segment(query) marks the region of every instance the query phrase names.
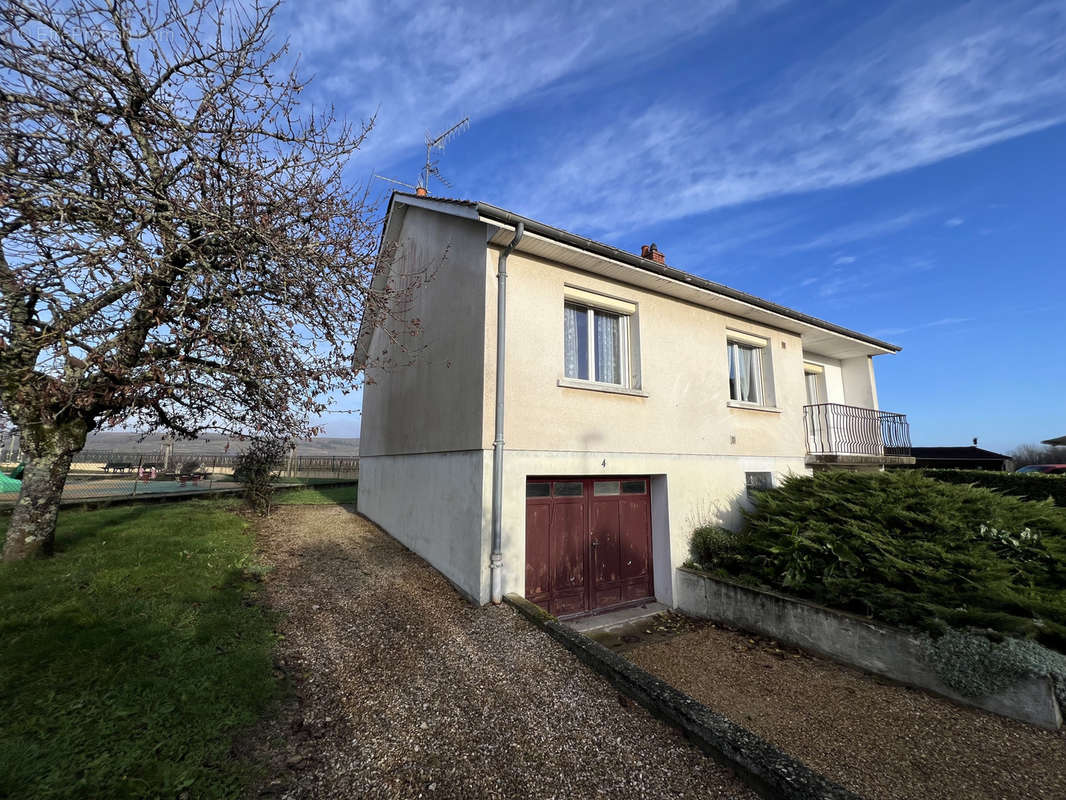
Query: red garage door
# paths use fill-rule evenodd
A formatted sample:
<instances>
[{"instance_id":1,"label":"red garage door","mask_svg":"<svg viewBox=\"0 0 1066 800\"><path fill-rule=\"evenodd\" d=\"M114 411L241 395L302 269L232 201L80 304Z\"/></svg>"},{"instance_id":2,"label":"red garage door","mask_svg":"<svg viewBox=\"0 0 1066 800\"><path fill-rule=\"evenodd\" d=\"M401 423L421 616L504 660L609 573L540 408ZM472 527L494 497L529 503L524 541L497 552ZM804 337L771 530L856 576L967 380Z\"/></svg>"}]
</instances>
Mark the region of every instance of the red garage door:
<instances>
[{"instance_id":1,"label":"red garage door","mask_svg":"<svg viewBox=\"0 0 1066 800\"><path fill-rule=\"evenodd\" d=\"M650 481L648 477L618 478L528 478L527 484L526 551L526 597L557 616L585 613L653 597L650 513Z\"/></svg>"}]
</instances>

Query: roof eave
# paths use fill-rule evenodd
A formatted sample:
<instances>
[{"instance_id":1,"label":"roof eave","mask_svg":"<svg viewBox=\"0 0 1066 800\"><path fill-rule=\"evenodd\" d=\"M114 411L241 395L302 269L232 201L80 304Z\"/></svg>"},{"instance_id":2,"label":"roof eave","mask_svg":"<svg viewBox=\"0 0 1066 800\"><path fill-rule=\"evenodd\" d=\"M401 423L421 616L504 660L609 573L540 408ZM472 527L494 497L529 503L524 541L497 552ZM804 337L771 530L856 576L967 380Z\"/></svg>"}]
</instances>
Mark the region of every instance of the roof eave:
<instances>
[{"instance_id":1,"label":"roof eave","mask_svg":"<svg viewBox=\"0 0 1066 800\"><path fill-rule=\"evenodd\" d=\"M662 265L629 252L537 221L485 202L461 201L395 192L390 200L389 217L395 202L448 214L467 219L476 219L512 228L519 223L523 224L527 233L535 234L625 265L632 267L742 303L749 305L778 316L859 342L883 354L898 353L902 347L803 313L796 310L700 277L666 265Z\"/></svg>"}]
</instances>

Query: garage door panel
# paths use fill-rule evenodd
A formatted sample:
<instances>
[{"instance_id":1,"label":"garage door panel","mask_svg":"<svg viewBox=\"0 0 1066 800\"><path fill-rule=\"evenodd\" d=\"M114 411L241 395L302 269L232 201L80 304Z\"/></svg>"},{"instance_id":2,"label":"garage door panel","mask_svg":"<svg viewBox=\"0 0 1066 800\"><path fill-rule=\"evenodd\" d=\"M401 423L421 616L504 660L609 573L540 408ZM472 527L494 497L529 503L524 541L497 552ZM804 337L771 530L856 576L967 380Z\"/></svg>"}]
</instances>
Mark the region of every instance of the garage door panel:
<instances>
[{"instance_id":1,"label":"garage door panel","mask_svg":"<svg viewBox=\"0 0 1066 800\"><path fill-rule=\"evenodd\" d=\"M592 555L594 562L594 580L597 588L615 582L618 578L619 546L619 520L617 498L603 499L594 499L592 505L592 518L590 527Z\"/></svg>"},{"instance_id":2,"label":"garage door panel","mask_svg":"<svg viewBox=\"0 0 1066 800\"><path fill-rule=\"evenodd\" d=\"M550 528L552 557L554 561L553 587L555 592L578 589L586 586L585 506L583 501L560 502L556 501L552 509Z\"/></svg>"},{"instance_id":3,"label":"garage door panel","mask_svg":"<svg viewBox=\"0 0 1066 800\"><path fill-rule=\"evenodd\" d=\"M622 498L619 505L620 528L621 532L619 573L622 579L626 580L650 575L650 541L649 510L646 497Z\"/></svg>"},{"instance_id":4,"label":"garage door panel","mask_svg":"<svg viewBox=\"0 0 1066 800\"><path fill-rule=\"evenodd\" d=\"M531 598L538 598L550 594L550 528L551 508L550 504L528 502L526 517L526 554L525 585L526 595Z\"/></svg>"}]
</instances>

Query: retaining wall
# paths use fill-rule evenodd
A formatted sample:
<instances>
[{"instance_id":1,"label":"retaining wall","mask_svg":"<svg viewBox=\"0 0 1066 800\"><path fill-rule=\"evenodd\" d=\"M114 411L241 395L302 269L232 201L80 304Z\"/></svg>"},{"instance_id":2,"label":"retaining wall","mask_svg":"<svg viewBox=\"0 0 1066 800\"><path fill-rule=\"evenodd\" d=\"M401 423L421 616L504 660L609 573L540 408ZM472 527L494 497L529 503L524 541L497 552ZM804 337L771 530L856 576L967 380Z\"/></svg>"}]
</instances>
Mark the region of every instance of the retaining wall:
<instances>
[{"instance_id":1,"label":"retaining wall","mask_svg":"<svg viewBox=\"0 0 1066 800\"><path fill-rule=\"evenodd\" d=\"M1062 713L1055 696L1053 683L1049 676L1030 676L994 696L964 697L946 686L924 659L922 638L914 634L873 623L866 619L772 592L752 589L687 568L678 568L676 606L686 613L764 635L899 682L928 690L958 702L1049 729L1056 729L1062 726Z\"/></svg>"}]
</instances>

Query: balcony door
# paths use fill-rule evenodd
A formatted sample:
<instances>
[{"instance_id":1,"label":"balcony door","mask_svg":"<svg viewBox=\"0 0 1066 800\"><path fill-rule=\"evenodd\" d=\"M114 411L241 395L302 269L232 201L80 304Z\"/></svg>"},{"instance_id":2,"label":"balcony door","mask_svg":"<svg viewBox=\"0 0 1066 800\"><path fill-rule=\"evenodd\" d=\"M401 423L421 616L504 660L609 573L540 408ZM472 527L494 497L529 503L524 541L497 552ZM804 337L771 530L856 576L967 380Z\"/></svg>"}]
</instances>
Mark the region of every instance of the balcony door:
<instances>
[{"instance_id":1,"label":"balcony door","mask_svg":"<svg viewBox=\"0 0 1066 800\"><path fill-rule=\"evenodd\" d=\"M807 411L807 452L812 453L826 452L832 448L832 435L829 418L826 413L827 394L826 381L823 366L812 364L804 364Z\"/></svg>"}]
</instances>

